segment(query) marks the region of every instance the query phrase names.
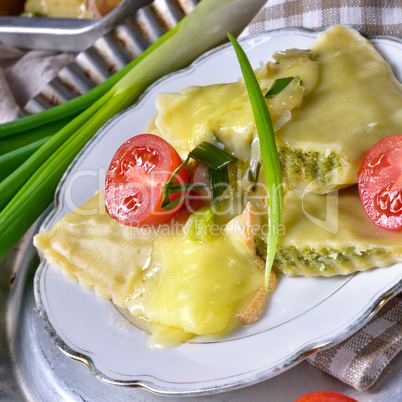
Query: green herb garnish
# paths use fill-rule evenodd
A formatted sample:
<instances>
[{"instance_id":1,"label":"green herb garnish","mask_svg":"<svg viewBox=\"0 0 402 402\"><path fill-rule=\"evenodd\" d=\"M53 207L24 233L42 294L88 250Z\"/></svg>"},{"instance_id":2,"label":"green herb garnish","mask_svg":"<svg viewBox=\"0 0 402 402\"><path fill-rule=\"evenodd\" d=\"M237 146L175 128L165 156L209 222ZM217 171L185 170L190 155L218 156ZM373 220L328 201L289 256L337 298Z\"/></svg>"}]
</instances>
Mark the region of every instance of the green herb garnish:
<instances>
[{"instance_id":1,"label":"green herb garnish","mask_svg":"<svg viewBox=\"0 0 402 402\"><path fill-rule=\"evenodd\" d=\"M238 159L234 156L229 154L218 148L212 144L204 141L191 151L189 155L194 159L204 164L211 169L215 170L219 170L224 168L230 163L235 163Z\"/></svg>"},{"instance_id":2,"label":"green herb garnish","mask_svg":"<svg viewBox=\"0 0 402 402\"><path fill-rule=\"evenodd\" d=\"M217 170L209 169L210 180L211 188L212 192L213 204L215 204L229 186L229 178L228 169L226 165L223 169Z\"/></svg>"},{"instance_id":3,"label":"green herb garnish","mask_svg":"<svg viewBox=\"0 0 402 402\"><path fill-rule=\"evenodd\" d=\"M202 184L184 183L178 183L173 181L176 177L179 172L187 165L190 159L190 155L183 162L172 174L168 181L163 184L162 191L162 197L161 208L167 210L171 210L177 206L182 200L189 196L189 194L186 194L171 201L169 195L177 194L188 191L194 190L201 189L206 186Z\"/></svg>"},{"instance_id":4,"label":"green herb garnish","mask_svg":"<svg viewBox=\"0 0 402 402\"><path fill-rule=\"evenodd\" d=\"M284 77L286 78L282 78L276 79L268 91L265 96L267 98L272 98L278 94L284 89L285 89L288 84L295 78L293 77Z\"/></svg>"},{"instance_id":5,"label":"green herb garnish","mask_svg":"<svg viewBox=\"0 0 402 402\"><path fill-rule=\"evenodd\" d=\"M269 278L277 247L279 236L279 228L282 220L283 202L282 176L272 123L266 103L250 63L245 53L232 34L228 34L230 40L235 50L243 75L250 100L254 116L259 138L266 182L267 190L269 232L267 243L267 250L265 276L265 287L268 287Z\"/></svg>"},{"instance_id":6,"label":"green herb garnish","mask_svg":"<svg viewBox=\"0 0 402 402\"><path fill-rule=\"evenodd\" d=\"M212 225L215 221L215 214L210 206L204 206L197 211L189 217L185 225L183 230L187 238L198 241L204 243L208 240L211 234L210 229Z\"/></svg>"},{"instance_id":7,"label":"green herb garnish","mask_svg":"<svg viewBox=\"0 0 402 402\"><path fill-rule=\"evenodd\" d=\"M162 199L161 208L168 210L172 209L189 195L184 195L170 202L169 194L177 194L186 191L197 190L206 187L202 184L182 183L177 183L173 181L177 175L189 162L190 157L204 164L208 167L211 181L211 186L214 202L224 192L229 185L229 178L227 165L237 161L237 158L223 151L212 144L207 142L202 142L190 152L186 159L172 174L168 181L162 186Z\"/></svg>"}]
</instances>

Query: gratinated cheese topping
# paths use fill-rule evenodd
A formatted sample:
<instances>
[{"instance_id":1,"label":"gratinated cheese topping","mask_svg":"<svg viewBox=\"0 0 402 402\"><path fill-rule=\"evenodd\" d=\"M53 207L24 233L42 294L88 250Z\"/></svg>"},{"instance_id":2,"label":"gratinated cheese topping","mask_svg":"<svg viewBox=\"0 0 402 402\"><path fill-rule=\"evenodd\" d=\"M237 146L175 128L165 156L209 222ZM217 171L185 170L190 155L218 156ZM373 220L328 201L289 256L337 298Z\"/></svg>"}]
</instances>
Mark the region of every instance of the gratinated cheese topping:
<instances>
[{"instance_id":1,"label":"gratinated cheese topping","mask_svg":"<svg viewBox=\"0 0 402 402\"><path fill-rule=\"evenodd\" d=\"M274 55L276 62L270 62L256 71L262 91L266 93L276 78L293 76L300 78L300 86L286 89L273 98L266 100L273 120L284 180L287 187L308 187L310 191L324 193L356 183L356 173L364 156L372 145L384 137L402 132L402 86L396 79L389 65L371 43L353 29L338 26L334 26L318 35L312 44L309 51L292 49L278 52ZM151 132L159 134L180 150L182 157L202 141L220 141L226 146L226 150L245 160L250 160L251 143L256 130L250 106L243 82L188 88L177 94L159 94L156 103L158 112L150 127Z\"/></svg>"},{"instance_id":2,"label":"gratinated cheese topping","mask_svg":"<svg viewBox=\"0 0 402 402\"><path fill-rule=\"evenodd\" d=\"M110 299L116 304L149 323L155 328L155 336L151 341L159 346L169 345L196 335L219 335L240 325L239 316L263 284L264 271L257 267L252 256L244 245L232 243L230 233L220 234L205 244L186 239L180 224L186 211L166 225L153 228L134 228L125 226L110 218L99 205L103 205L103 191L80 208L66 215L50 230L35 236L34 243L41 251L49 263L84 286L95 290L99 295Z\"/></svg>"},{"instance_id":3,"label":"gratinated cheese topping","mask_svg":"<svg viewBox=\"0 0 402 402\"><path fill-rule=\"evenodd\" d=\"M362 271L375 267L384 267L402 260L402 232L382 229L374 224L366 214L361 203L357 188L355 186L342 190L338 194L319 195L310 193L301 197L292 191L285 194L283 219L284 235L280 237L274 266L289 276L297 275L310 276L330 276L338 274L346 275L358 271Z\"/></svg>"}]
</instances>

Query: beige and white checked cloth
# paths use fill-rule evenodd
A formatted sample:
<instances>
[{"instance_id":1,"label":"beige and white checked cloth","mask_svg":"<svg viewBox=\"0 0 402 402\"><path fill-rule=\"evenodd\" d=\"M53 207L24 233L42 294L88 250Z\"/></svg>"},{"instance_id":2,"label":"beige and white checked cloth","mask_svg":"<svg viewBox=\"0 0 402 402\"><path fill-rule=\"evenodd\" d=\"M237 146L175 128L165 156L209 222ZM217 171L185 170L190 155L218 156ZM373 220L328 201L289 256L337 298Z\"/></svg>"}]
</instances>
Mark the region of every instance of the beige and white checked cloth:
<instances>
[{"instance_id":1,"label":"beige and white checked cloth","mask_svg":"<svg viewBox=\"0 0 402 402\"><path fill-rule=\"evenodd\" d=\"M269 30L287 27L301 27L313 29L319 29L336 24L350 25L362 29L370 35L390 35L402 38L402 0L388 0L384 1L366 0L268 0L240 36L242 37ZM402 293L388 302L363 328L341 343L309 356L308 361L317 367L359 390L364 390L370 387L378 378L387 365L402 349Z\"/></svg>"},{"instance_id":2,"label":"beige and white checked cloth","mask_svg":"<svg viewBox=\"0 0 402 402\"><path fill-rule=\"evenodd\" d=\"M273 29L288 27L301 27L318 29L335 24L351 25L362 29L372 35L390 35L402 37L402 1L392 0L379 1L369 0L269 0L251 22L241 36L245 36ZM366 325L351 337L337 345L316 353L308 358L309 362L359 390L367 389L374 383L389 362L402 348L402 294L390 300ZM54 77L62 67L74 59L74 54L58 54L50 52L34 51L26 53L19 50L6 48L0 45L0 91L2 95L0 102L0 123L14 119L19 111L30 98L38 93L42 87Z\"/></svg>"}]
</instances>

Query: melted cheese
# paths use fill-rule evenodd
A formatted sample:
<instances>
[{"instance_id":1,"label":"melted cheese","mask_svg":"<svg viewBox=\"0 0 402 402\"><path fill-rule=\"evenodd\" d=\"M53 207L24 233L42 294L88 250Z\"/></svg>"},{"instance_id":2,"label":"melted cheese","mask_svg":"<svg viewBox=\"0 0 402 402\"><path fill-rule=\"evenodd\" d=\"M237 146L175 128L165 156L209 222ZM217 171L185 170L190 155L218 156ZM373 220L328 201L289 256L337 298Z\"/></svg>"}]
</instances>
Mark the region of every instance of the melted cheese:
<instances>
[{"instance_id":1,"label":"melted cheese","mask_svg":"<svg viewBox=\"0 0 402 402\"><path fill-rule=\"evenodd\" d=\"M245 247L237 247L225 236L215 236L205 244L183 238L183 232L175 235L159 235L155 242L150 266L144 271L141 282L127 302L127 308L134 315L143 316L152 321L170 327L183 329L185 332L199 335L223 333L233 326L232 320L241 312L245 302L249 301L263 283L263 271L257 268L251 255L246 251Z\"/></svg>"},{"instance_id":2,"label":"melted cheese","mask_svg":"<svg viewBox=\"0 0 402 402\"><path fill-rule=\"evenodd\" d=\"M256 72L264 94L276 77L299 76L305 89L304 94L283 110L274 105L276 98L267 101L273 119L284 179L290 187L309 187L309 191L326 192L356 183L356 174L362 159L372 145L382 138L402 131L402 87L395 78L389 65L376 50L373 45L355 30L338 26L334 26L318 35L310 47L311 52L294 50L277 52L274 56L278 63L269 63ZM150 128L177 147L183 157L201 141L216 138L226 145L228 151L245 160L250 159L250 149L255 127L243 82L234 83L190 88L176 94L160 94L156 102L158 112Z\"/></svg>"},{"instance_id":3,"label":"melted cheese","mask_svg":"<svg viewBox=\"0 0 402 402\"><path fill-rule=\"evenodd\" d=\"M151 324L153 331L152 344L157 345L172 345L196 335L220 335L240 324L236 318L262 286L264 273L254 264L254 253L247 250L242 237L238 237L230 226L204 244L185 239L180 228L187 213L182 212L168 224L148 231L122 226L106 214L103 207L103 192L82 207L63 218L50 231L36 235L34 241L51 265L88 287ZM353 30L334 26L318 36L311 47L312 52L292 50L276 54L277 64L269 63L256 72L262 89L268 89L275 78L298 75L304 83L302 87L297 83L280 94L269 105L276 127L277 141L280 149L288 149L290 154L317 152L326 155L334 152L342 162L335 168L339 178L325 189L355 183L357 166L369 147L380 138L393 134L402 126L402 92L388 65L370 43ZM379 229L366 217L355 188L341 192L340 197L309 194L301 199L292 190L286 194L283 220L285 235L280 237L275 265L287 275L327 275L344 274L390 264L402 258L402 233ZM243 81L234 83L189 88L178 94L161 94L157 101L158 114L150 124L151 131L162 135L185 156L196 145L203 140L212 141L216 137L241 159L248 160L255 128ZM292 185L309 185L302 169L283 173ZM226 223L228 214L220 219Z\"/></svg>"},{"instance_id":4,"label":"melted cheese","mask_svg":"<svg viewBox=\"0 0 402 402\"><path fill-rule=\"evenodd\" d=\"M168 225L161 226L153 230L125 227L109 217L99 205L103 205L103 192L80 208L64 217L49 231L36 235L34 239L35 246L40 249L49 263L80 282L84 286L95 290L99 295L110 299L119 306L127 309L134 315L152 323L154 332L153 344L171 345L195 335L221 334L239 325L237 315L241 313L262 285L264 272L255 265L253 256L245 247L231 241L231 233L225 233L215 236L205 244L185 239L181 227L184 211Z\"/></svg>"},{"instance_id":5,"label":"melted cheese","mask_svg":"<svg viewBox=\"0 0 402 402\"><path fill-rule=\"evenodd\" d=\"M402 260L402 232L386 230L375 225L366 214L360 200L357 187L353 186L340 192L340 196L336 193L325 196L310 193L300 197L294 192L288 192L284 199L284 213L283 217L284 235L280 237L275 266L289 276L297 275L310 276L329 276L339 274L345 275L358 271L362 271L375 267L384 267Z\"/></svg>"},{"instance_id":6,"label":"melted cheese","mask_svg":"<svg viewBox=\"0 0 402 402\"><path fill-rule=\"evenodd\" d=\"M179 93L165 93L159 94L156 100L157 115L148 127L147 131L161 136L174 146L183 158L196 146L203 141L213 142L217 137L219 141L226 145L226 151L234 154L239 158L245 160L250 158L250 149L253 136L257 132L248 95L243 80L234 83L205 86L195 86L187 88ZM273 123L276 129L290 118L290 111L301 104L305 88L298 82L294 83L283 93L267 102ZM288 76L288 68L280 64L269 63L269 65L263 66L256 72L262 91L266 93L276 78ZM311 82L317 82L318 66L306 52L299 52L297 57L292 53L292 59L295 64L302 63L304 67L298 72L301 80L314 76L315 78L309 79L311 91ZM294 64L289 69L294 69Z\"/></svg>"},{"instance_id":7,"label":"melted cheese","mask_svg":"<svg viewBox=\"0 0 402 402\"><path fill-rule=\"evenodd\" d=\"M332 186L328 186L328 190L356 183L357 170L363 158L371 146L382 138L401 132L402 126L402 86L397 82L389 65L376 50L373 45L356 31L338 26L334 26L318 36L310 47L321 67L321 76L320 81L311 96L305 98L300 108L294 110L292 119L277 132L278 146L312 152L317 151L323 154L333 152L340 157L341 166ZM287 179L305 185L309 184L294 175Z\"/></svg>"}]
</instances>

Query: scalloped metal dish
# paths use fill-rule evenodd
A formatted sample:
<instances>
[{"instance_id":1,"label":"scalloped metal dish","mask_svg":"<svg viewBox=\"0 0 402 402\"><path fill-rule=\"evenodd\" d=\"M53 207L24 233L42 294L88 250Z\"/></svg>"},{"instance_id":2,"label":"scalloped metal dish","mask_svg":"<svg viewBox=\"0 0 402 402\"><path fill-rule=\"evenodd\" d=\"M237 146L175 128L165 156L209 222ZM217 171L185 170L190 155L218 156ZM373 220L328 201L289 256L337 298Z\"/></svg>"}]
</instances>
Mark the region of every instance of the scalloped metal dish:
<instances>
[{"instance_id":1,"label":"scalloped metal dish","mask_svg":"<svg viewBox=\"0 0 402 402\"><path fill-rule=\"evenodd\" d=\"M285 371L302 360L310 353L340 341L358 329L390 298L402 290L402 265L398 264L392 267L374 270L345 278L325 279L329 291L308 304L312 293L296 295L298 303L306 306L288 319L270 322L268 317L275 316L275 296L290 298L289 293L281 296L281 283L274 295L271 305L263 319L248 328L243 328L232 335L219 340L203 339L185 344L168 351L146 351L147 334L132 326L127 330L132 343L121 352L113 346L124 344L118 327L125 321L110 302L100 299L74 282L69 281L42 261L35 277L35 297L39 313L47 330L54 341L67 355L86 364L97 377L112 384L140 387L163 395L202 395L236 389L257 383ZM153 105L155 95L162 91L178 90L191 84L205 84L209 82L223 82L237 78L240 72L229 72L223 68L213 74L205 66L212 61L220 66L225 66L225 60L233 51L226 45L207 53L186 69L168 76L150 87L137 104L113 119L100 131L79 155L66 173L57 192L55 208L40 228L45 231L69 210L64 201L65 189L70 177L79 170L91 169L99 172L106 167L111 154L110 144L104 144L113 132L113 139L121 141L135 134L131 130L116 139L115 135L131 128L134 117L139 131L154 112ZM296 48L310 42L317 32L299 29L283 29L247 38L242 41L253 64L282 47L277 45L291 39ZM60 309L53 293L70 295L71 305L66 308L75 310L74 320L78 323L100 313L99 321L94 322L117 343L107 343L113 350L105 348L103 335L86 328L84 338L77 336L75 329L67 325L60 313ZM402 41L394 38L371 38L394 68L399 80L402 75ZM125 355L134 356L132 347L141 358L141 372L130 374L118 358ZM76 199L81 202L97 189L92 176L92 180L82 182L75 191ZM256 49L272 40L274 44L261 58ZM318 289L305 278L298 278L300 287ZM307 336L300 333L300 319L304 321L302 328L312 328ZM235 372L232 366L237 364L235 359L240 359L242 370ZM84 345L77 344L87 337L99 337ZM218 376L214 370L219 363L224 368ZM160 371L146 371L149 366L161 367ZM94 303L82 316L80 309ZM223 363L217 362L216 356L220 356ZM117 364L108 354L117 358ZM260 358L262 349L266 356ZM206 374L200 366L205 365ZM94 347L97 342L103 347Z\"/></svg>"},{"instance_id":2,"label":"scalloped metal dish","mask_svg":"<svg viewBox=\"0 0 402 402\"><path fill-rule=\"evenodd\" d=\"M98 19L44 18L39 17L31 18L15 16L6 17L0 16L0 34L1 42L9 46L13 46L25 49L42 49L62 51L70 51L79 52L91 46L97 39L123 20L134 15L137 10L150 5L152 0L123 0L119 6L114 10L103 17ZM164 14L159 11L166 7L165 1L157 1L152 8L143 10L144 14L149 14L149 18L154 18ZM192 2L185 0L181 2L184 9ZM162 17L161 21L166 20Z\"/></svg>"},{"instance_id":3,"label":"scalloped metal dish","mask_svg":"<svg viewBox=\"0 0 402 402\"><path fill-rule=\"evenodd\" d=\"M43 90L26 104L23 111L24 115L37 113L68 101L87 92L106 80L133 60L195 8L200 0L131 0L124 0L120 6L103 18L98 20L81 20L42 18L16 18L21 25L13 28L5 27L5 20L0 17L0 40L8 44L25 47L46 48L68 51L80 51L74 61L63 68L53 80L47 84ZM30 25L36 25L31 30ZM24 42L29 39L32 43Z\"/></svg>"}]
</instances>

